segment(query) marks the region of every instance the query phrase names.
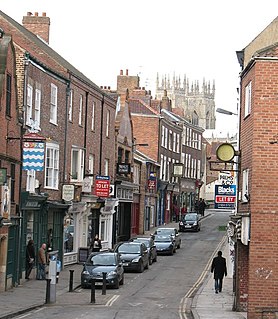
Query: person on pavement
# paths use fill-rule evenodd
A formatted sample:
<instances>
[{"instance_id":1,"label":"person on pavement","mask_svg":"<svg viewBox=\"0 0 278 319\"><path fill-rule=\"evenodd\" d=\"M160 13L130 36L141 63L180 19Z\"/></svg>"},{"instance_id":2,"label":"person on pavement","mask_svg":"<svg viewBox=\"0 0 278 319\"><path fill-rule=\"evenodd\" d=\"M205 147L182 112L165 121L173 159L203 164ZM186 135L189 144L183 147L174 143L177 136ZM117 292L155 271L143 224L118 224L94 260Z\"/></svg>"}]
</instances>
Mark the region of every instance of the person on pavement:
<instances>
[{"instance_id":1,"label":"person on pavement","mask_svg":"<svg viewBox=\"0 0 278 319\"><path fill-rule=\"evenodd\" d=\"M46 263L46 245L47 244L43 243L40 248L38 252L38 266L37 279L40 280L45 280L46 275L45 271Z\"/></svg>"},{"instance_id":2,"label":"person on pavement","mask_svg":"<svg viewBox=\"0 0 278 319\"><path fill-rule=\"evenodd\" d=\"M218 256L213 258L212 264L211 267L211 273L214 273L215 287L215 293L221 292L222 291L223 283L223 279L224 275L227 276L226 258L222 257L222 251L218 251Z\"/></svg>"},{"instance_id":3,"label":"person on pavement","mask_svg":"<svg viewBox=\"0 0 278 319\"><path fill-rule=\"evenodd\" d=\"M98 234L96 234L92 243L91 246L93 252L99 252L102 247L101 241L98 236Z\"/></svg>"},{"instance_id":4,"label":"person on pavement","mask_svg":"<svg viewBox=\"0 0 278 319\"><path fill-rule=\"evenodd\" d=\"M29 280L29 277L33 268L35 261L35 253L34 242L31 238L28 242L26 249L26 266L25 279Z\"/></svg>"}]
</instances>

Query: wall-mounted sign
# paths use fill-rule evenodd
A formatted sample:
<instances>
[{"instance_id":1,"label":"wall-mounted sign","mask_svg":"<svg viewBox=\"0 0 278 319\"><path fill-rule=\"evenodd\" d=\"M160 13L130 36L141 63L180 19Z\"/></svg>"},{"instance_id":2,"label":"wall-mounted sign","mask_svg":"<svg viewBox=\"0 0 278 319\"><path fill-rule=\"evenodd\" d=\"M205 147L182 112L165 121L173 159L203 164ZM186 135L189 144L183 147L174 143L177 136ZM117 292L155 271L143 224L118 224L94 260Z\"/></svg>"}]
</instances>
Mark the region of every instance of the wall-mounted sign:
<instances>
[{"instance_id":1,"label":"wall-mounted sign","mask_svg":"<svg viewBox=\"0 0 278 319\"><path fill-rule=\"evenodd\" d=\"M174 164L173 165L173 176L178 177L182 177L183 175L183 169L184 165L181 163L176 163Z\"/></svg>"},{"instance_id":2,"label":"wall-mounted sign","mask_svg":"<svg viewBox=\"0 0 278 319\"><path fill-rule=\"evenodd\" d=\"M108 176L96 176L95 185L95 195L99 197L109 197L110 189L110 177Z\"/></svg>"},{"instance_id":3,"label":"wall-mounted sign","mask_svg":"<svg viewBox=\"0 0 278 319\"><path fill-rule=\"evenodd\" d=\"M215 208L218 209L235 209L236 199L236 185L215 185Z\"/></svg>"},{"instance_id":4,"label":"wall-mounted sign","mask_svg":"<svg viewBox=\"0 0 278 319\"><path fill-rule=\"evenodd\" d=\"M83 179L82 186L82 192L87 193L91 193L91 182L92 184L91 180L92 181L90 177L86 177Z\"/></svg>"},{"instance_id":5,"label":"wall-mounted sign","mask_svg":"<svg viewBox=\"0 0 278 319\"><path fill-rule=\"evenodd\" d=\"M124 163L117 163L117 174L130 174L130 164Z\"/></svg>"},{"instance_id":6,"label":"wall-mounted sign","mask_svg":"<svg viewBox=\"0 0 278 319\"><path fill-rule=\"evenodd\" d=\"M66 201L70 201L74 199L74 185L70 184L64 184L62 188L62 199Z\"/></svg>"},{"instance_id":7,"label":"wall-mounted sign","mask_svg":"<svg viewBox=\"0 0 278 319\"><path fill-rule=\"evenodd\" d=\"M6 219L10 219L10 211L11 207L10 202L10 190L8 186L2 186L1 193L2 194L1 199L1 216L5 218Z\"/></svg>"},{"instance_id":8,"label":"wall-mounted sign","mask_svg":"<svg viewBox=\"0 0 278 319\"><path fill-rule=\"evenodd\" d=\"M153 180L149 179L148 182L148 188L151 189L155 189L156 187L156 180Z\"/></svg>"},{"instance_id":9,"label":"wall-mounted sign","mask_svg":"<svg viewBox=\"0 0 278 319\"><path fill-rule=\"evenodd\" d=\"M220 144L216 151L217 158L221 161L228 162L232 160L234 158L235 154L235 150L233 146L231 144L227 143Z\"/></svg>"}]
</instances>

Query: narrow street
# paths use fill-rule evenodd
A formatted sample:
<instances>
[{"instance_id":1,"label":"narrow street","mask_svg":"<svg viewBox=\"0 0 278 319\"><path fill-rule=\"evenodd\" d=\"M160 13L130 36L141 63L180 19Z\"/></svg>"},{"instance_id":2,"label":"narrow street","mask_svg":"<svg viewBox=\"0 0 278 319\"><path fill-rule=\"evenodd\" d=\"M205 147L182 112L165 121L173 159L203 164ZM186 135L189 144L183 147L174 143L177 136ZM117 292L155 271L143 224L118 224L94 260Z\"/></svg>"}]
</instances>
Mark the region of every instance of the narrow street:
<instances>
[{"instance_id":1,"label":"narrow street","mask_svg":"<svg viewBox=\"0 0 278 319\"><path fill-rule=\"evenodd\" d=\"M90 304L90 289L80 289L76 293L65 296L59 296L59 303L41 308L17 317L22 318L38 319L43 318L60 318L75 319L80 318L89 319L131 319L144 318L153 319L157 318L162 319L183 319L188 318L185 313L188 302L186 296L192 297L194 291L192 288L199 280L207 266L211 256L215 254L215 250L218 249L218 245L226 234L224 231L219 230L219 226L225 226L230 215L226 212L213 213L202 220L201 231L197 233L182 233L182 243L181 247L174 256L159 256L157 263L153 263L150 267L141 274L133 273L125 273L125 283L119 290L107 289L108 300L105 305ZM98 288L97 294L100 293Z\"/></svg>"}]
</instances>

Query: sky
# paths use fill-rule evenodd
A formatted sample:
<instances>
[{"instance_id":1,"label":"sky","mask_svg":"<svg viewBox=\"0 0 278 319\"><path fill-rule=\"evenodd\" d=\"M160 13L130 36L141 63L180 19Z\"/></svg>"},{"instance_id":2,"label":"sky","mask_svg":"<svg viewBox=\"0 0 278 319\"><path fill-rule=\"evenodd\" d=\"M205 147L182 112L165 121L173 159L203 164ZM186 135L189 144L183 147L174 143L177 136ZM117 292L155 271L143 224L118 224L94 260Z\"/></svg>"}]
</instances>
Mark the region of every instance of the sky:
<instances>
[{"instance_id":1,"label":"sky","mask_svg":"<svg viewBox=\"0 0 278 319\"><path fill-rule=\"evenodd\" d=\"M243 49L276 18L278 11L278 0L254 0L196 0L192 1L180 0L143 0L139 1L127 0L81 0L77 1L61 0L0 0L0 10L15 20L20 23L27 12L38 12L40 16L44 11L50 19L50 46L74 66L99 86L108 86L116 90L116 80L121 70L129 69L129 75L140 75L140 85L152 91L152 96L155 97L155 83L157 74L170 76L174 74L182 79L186 76L190 82L198 81L201 85L204 79L212 84L215 80L215 106L232 112L237 113L240 66L235 52ZM233 136L237 131L237 115L225 115L216 113L216 127L215 136Z\"/></svg>"}]
</instances>

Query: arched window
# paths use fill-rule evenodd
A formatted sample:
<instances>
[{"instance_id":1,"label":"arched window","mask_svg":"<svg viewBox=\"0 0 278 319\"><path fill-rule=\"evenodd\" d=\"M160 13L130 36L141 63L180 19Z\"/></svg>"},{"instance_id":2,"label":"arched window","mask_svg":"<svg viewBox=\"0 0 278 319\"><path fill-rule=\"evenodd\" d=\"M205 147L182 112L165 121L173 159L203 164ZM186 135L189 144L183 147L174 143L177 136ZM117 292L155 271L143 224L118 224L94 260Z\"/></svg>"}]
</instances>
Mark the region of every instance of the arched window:
<instances>
[{"instance_id":1,"label":"arched window","mask_svg":"<svg viewBox=\"0 0 278 319\"><path fill-rule=\"evenodd\" d=\"M197 125L199 125L199 118L196 112L195 110L192 116L192 124Z\"/></svg>"}]
</instances>

